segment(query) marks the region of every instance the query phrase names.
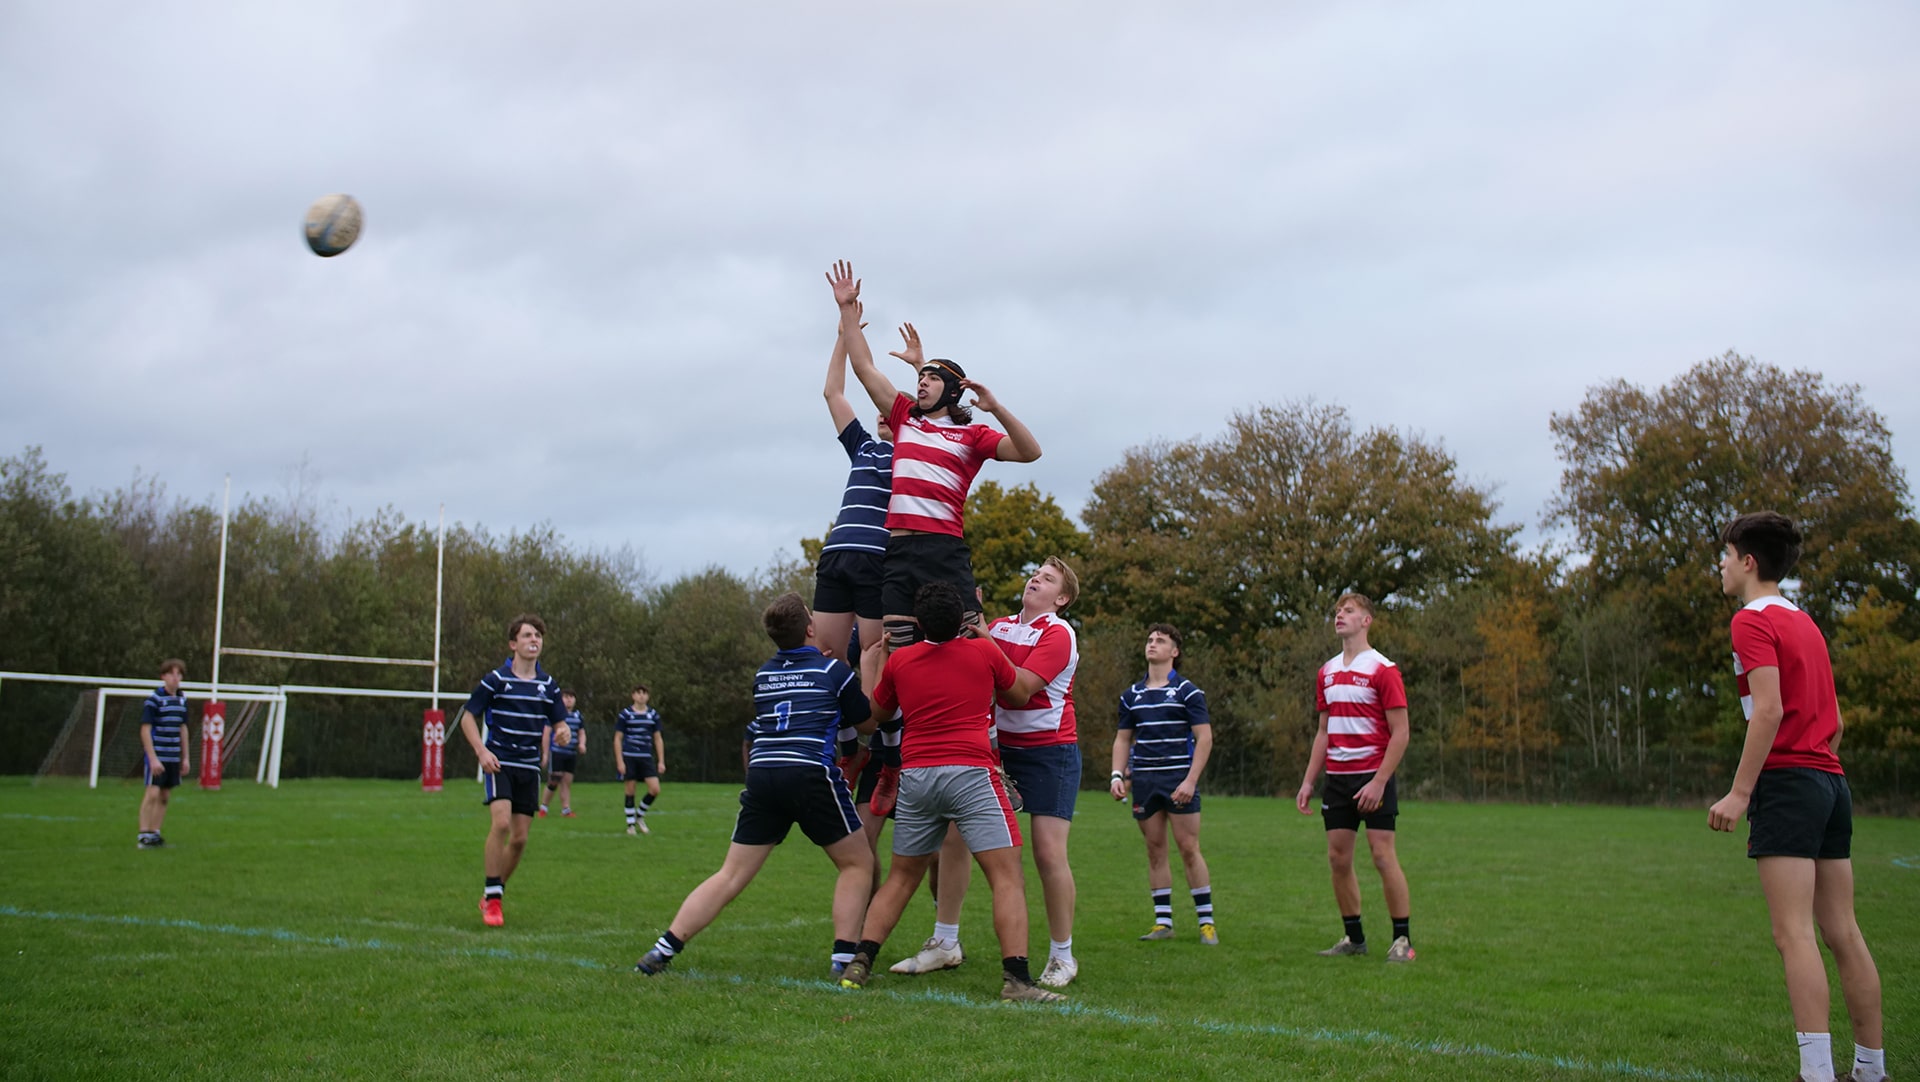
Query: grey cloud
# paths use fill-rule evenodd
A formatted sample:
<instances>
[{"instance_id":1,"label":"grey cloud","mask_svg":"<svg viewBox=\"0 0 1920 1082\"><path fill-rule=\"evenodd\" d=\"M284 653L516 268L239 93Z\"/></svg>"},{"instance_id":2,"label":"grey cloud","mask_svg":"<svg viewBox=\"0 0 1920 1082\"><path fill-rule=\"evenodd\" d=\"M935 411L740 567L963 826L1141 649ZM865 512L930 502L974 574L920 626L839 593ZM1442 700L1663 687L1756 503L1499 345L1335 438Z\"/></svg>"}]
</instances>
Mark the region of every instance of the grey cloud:
<instances>
[{"instance_id":1,"label":"grey cloud","mask_svg":"<svg viewBox=\"0 0 1920 1082\"><path fill-rule=\"evenodd\" d=\"M1899 4L1826 11L1762 4L1412 9L1394 5L678 5L337 5L320 13L213 4L127 12L79 5L13 6L0 15L1 346L11 392L0 405L9 454L34 441L83 488L116 484L137 465L188 495L216 491L222 472L263 493L303 455L342 505L451 515L501 531L544 521L589 545L634 544L667 577L714 560L743 571L826 524L845 468L817 395L834 318L820 271L844 255L865 275L876 350L906 318L992 386L1047 448L1035 466L989 466L986 477L1039 483L1073 508L1131 444L1214 433L1235 407L1296 396L1342 402L1361 419L1443 438L1472 478L1499 486L1506 519L1533 526L1558 477L1545 422L1604 378L1656 383L1727 347L1866 385L1910 470L1917 424L1915 270L1919 15ZM363 244L335 261L306 256L296 232L306 202L334 189L358 194L370 216Z\"/></svg>"}]
</instances>

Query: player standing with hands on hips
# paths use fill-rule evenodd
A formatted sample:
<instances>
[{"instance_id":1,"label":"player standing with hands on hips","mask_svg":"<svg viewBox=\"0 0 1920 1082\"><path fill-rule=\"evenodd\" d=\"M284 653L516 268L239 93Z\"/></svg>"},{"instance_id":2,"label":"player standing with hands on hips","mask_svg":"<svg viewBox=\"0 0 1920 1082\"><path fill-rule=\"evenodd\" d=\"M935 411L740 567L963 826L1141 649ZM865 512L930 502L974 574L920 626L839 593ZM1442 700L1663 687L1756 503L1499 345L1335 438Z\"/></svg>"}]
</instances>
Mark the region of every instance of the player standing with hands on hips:
<instances>
[{"instance_id":1,"label":"player standing with hands on hips","mask_svg":"<svg viewBox=\"0 0 1920 1082\"><path fill-rule=\"evenodd\" d=\"M1743 815L1749 820L1748 856L1755 861L1783 968L1801 1057L1799 1082L1832 1082L1836 1077L1829 1030L1830 991L1818 944L1823 939L1835 960L1856 1044L1851 1082L1881 1082L1886 1078L1880 978L1854 914L1854 876L1850 858L1851 796L1837 753L1842 727L1827 642L1810 617L1782 595L1779 586L1800 557L1802 536L1791 520L1775 511L1740 515L1723 530L1720 569L1723 592L1742 603L1731 624L1735 672L1748 731L1730 792L1710 809L1709 826L1716 831L1732 831Z\"/></svg>"}]
</instances>

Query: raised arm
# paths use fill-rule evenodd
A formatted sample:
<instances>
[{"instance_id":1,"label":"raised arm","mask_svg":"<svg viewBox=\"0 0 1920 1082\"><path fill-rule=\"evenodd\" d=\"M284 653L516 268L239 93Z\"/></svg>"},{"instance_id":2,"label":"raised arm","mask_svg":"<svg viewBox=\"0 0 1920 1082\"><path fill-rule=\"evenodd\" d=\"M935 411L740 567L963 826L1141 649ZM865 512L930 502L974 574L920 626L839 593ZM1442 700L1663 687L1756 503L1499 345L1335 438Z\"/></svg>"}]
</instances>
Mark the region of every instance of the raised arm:
<instances>
[{"instance_id":1,"label":"raised arm","mask_svg":"<svg viewBox=\"0 0 1920 1082\"><path fill-rule=\"evenodd\" d=\"M912 374L909 378L909 386L917 389L917 383L920 374L925 365L925 356L924 349L916 328L909 322L901 325L899 332L903 340L903 349L896 351L890 351L889 355L900 360L908 366Z\"/></svg>"},{"instance_id":2,"label":"raised arm","mask_svg":"<svg viewBox=\"0 0 1920 1082\"><path fill-rule=\"evenodd\" d=\"M883 412L890 411L899 393L892 383L877 369L860 323L861 310L859 302L860 280L853 277L850 264L840 260L827 275L840 314L840 334L855 374L865 388L876 407Z\"/></svg>"},{"instance_id":3,"label":"raised arm","mask_svg":"<svg viewBox=\"0 0 1920 1082\"><path fill-rule=\"evenodd\" d=\"M844 344L844 335L837 332L823 391L835 432L842 432L855 418L855 412L845 397L845 366L846 352Z\"/></svg>"},{"instance_id":4,"label":"raised arm","mask_svg":"<svg viewBox=\"0 0 1920 1082\"><path fill-rule=\"evenodd\" d=\"M832 350L823 393L828 406L836 434L843 432L857 415L845 397L847 352L844 335L836 324L836 337ZM860 308L856 301L856 309Z\"/></svg>"},{"instance_id":5,"label":"raised arm","mask_svg":"<svg viewBox=\"0 0 1920 1082\"><path fill-rule=\"evenodd\" d=\"M1023 423L1001 404L988 388L974 380L962 380L962 387L975 395L972 406L992 414L1004 428L1007 438L996 445L995 456L999 461L1032 462L1041 457L1042 450L1036 439Z\"/></svg>"}]
</instances>

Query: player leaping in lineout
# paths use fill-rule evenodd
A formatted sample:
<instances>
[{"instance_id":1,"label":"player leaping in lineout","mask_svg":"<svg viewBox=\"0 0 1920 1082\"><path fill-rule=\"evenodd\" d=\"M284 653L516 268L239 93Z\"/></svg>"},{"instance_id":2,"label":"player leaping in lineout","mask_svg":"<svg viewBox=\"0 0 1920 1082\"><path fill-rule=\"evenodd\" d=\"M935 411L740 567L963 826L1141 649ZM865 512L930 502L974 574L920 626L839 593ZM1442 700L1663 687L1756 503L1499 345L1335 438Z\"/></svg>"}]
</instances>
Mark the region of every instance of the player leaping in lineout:
<instances>
[{"instance_id":1,"label":"player leaping in lineout","mask_svg":"<svg viewBox=\"0 0 1920 1082\"><path fill-rule=\"evenodd\" d=\"M893 355L914 365L921 372L914 397L901 393L877 367L860 325L860 281L854 277L849 263L840 261L827 276L840 312L841 331L854 372L894 433L893 483L885 524L889 531L883 570L882 603L888 645L896 649L918 638L912 607L919 587L931 582L948 582L959 588L968 608L968 623L980 619L970 556L964 537L964 503L978 471L987 459L1032 463L1043 453L1034 435L982 384L967 377L959 365L947 359L925 360L917 331L908 323L900 328L906 347ZM1007 431L971 421L974 407L993 415ZM960 403L964 391L974 394L970 406Z\"/></svg>"}]
</instances>

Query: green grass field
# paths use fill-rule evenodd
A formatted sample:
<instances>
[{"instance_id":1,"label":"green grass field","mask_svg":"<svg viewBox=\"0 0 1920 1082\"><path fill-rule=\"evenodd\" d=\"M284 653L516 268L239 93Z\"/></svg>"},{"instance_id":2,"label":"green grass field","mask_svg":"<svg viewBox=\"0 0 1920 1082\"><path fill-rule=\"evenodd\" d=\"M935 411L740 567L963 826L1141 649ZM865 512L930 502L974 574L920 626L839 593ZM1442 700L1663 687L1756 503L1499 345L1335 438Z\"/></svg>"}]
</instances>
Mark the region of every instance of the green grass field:
<instances>
[{"instance_id":1,"label":"green grass field","mask_svg":"<svg viewBox=\"0 0 1920 1082\"><path fill-rule=\"evenodd\" d=\"M183 787L167 820L167 851L134 849L136 788L0 785L0 1078L91 1078L916 1078L1781 1079L1793 1074L1792 1027L1757 885L1739 839L1707 831L1704 811L1408 804L1399 837L1414 896L1415 965L1389 968L1382 959L1388 931L1371 868L1361 872L1375 954L1356 960L1314 956L1339 935L1317 822L1274 800L1207 798L1204 834L1224 945L1202 948L1176 871L1178 941L1137 943L1151 921L1139 835L1121 806L1084 793L1072 843L1080 897L1075 949L1083 964L1067 1009L1001 1005L984 881L976 874L962 933L971 959L954 971L914 979L882 973L865 992L843 992L827 980L829 863L796 832L746 894L662 978L640 978L629 969L693 885L718 865L732 820L733 787L668 784L647 837L625 837L616 787L581 787L578 818L536 820L526 859L507 893L507 928L483 929L476 913L484 816L471 783L428 796L410 784L370 781L290 782L276 792L242 782L214 795ZM1893 1078L1919 1078L1920 821L1861 820L1854 840L1861 920L1882 969ZM881 960L888 964L918 946L933 918L923 891ZM1046 951L1037 884L1028 869L1038 957ZM1836 995L1836 1053L1852 1049Z\"/></svg>"}]
</instances>

